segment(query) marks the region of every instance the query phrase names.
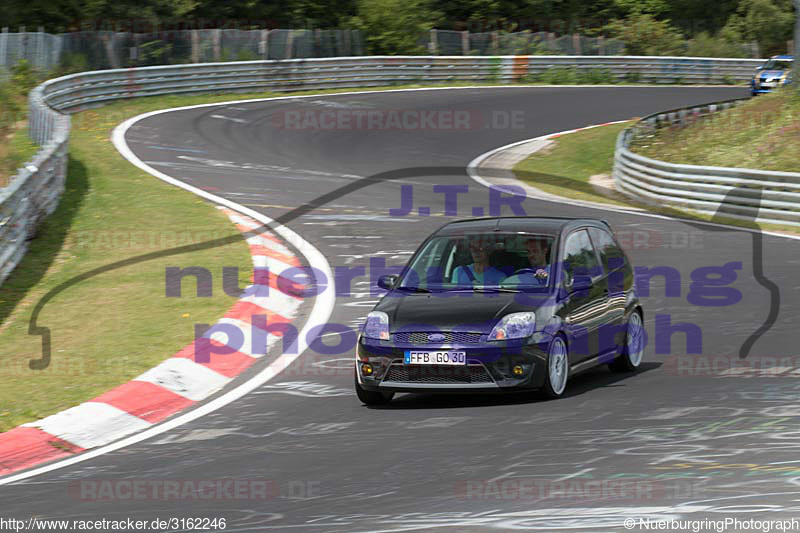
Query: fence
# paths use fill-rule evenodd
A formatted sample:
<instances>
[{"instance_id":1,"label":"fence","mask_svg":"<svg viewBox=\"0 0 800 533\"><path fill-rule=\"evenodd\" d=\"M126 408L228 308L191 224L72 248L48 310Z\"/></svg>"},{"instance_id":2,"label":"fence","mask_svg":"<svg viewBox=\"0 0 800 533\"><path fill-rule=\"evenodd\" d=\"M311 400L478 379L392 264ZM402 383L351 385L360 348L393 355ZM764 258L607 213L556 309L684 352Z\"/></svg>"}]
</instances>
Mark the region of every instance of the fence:
<instances>
[{"instance_id":1,"label":"fence","mask_svg":"<svg viewBox=\"0 0 800 533\"><path fill-rule=\"evenodd\" d=\"M429 49L433 53L444 55L620 55L624 53L625 46L623 41L601 37L589 37L577 34L557 36L554 32L537 32L525 31L508 33L504 32L486 32L472 33L467 31L431 30Z\"/></svg>"},{"instance_id":2,"label":"fence","mask_svg":"<svg viewBox=\"0 0 800 533\"><path fill-rule=\"evenodd\" d=\"M605 68L617 79L624 79L635 72L642 80L656 83L673 82L676 78L707 83L732 78L741 81L748 79L759 60L643 57L512 56L496 57L439 57L391 56L195 64L84 72L50 80L36 87L29 95L29 135L41 148L34 158L13 177L8 187L0 190L0 284L21 259L40 220L52 212L64 187L70 123L68 113L120 99L153 95L186 93L284 91L335 88L385 86L394 84L451 82L455 81L508 83L535 76L554 68L592 69Z\"/></svg>"},{"instance_id":3,"label":"fence","mask_svg":"<svg viewBox=\"0 0 800 533\"><path fill-rule=\"evenodd\" d=\"M106 31L76 32L53 35L42 32L9 33L5 27L0 35L0 67L10 68L20 60L26 60L39 70L46 71L61 67L72 70L95 70L158 65L231 61L358 56L365 53L362 34L357 30L299 30L289 29L255 30L223 29L165 31L149 33L135 33Z\"/></svg>"},{"instance_id":4,"label":"fence","mask_svg":"<svg viewBox=\"0 0 800 533\"><path fill-rule=\"evenodd\" d=\"M645 117L633 126L624 130L617 139L613 175L618 188L625 193L637 199L688 208L707 214L717 214L730 218L800 226L800 173L676 164L657 160L636 154L630 149L633 142L645 139L659 129L668 126L685 126L712 114L736 105L740 101L730 101L655 114Z\"/></svg>"},{"instance_id":5,"label":"fence","mask_svg":"<svg viewBox=\"0 0 800 533\"><path fill-rule=\"evenodd\" d=\"M63 68L69 71L95 70L159 65L233 61L360 56L365 55L364 37L360 31L347 29L327 30L288 29L258 30L225 29L175 30L145 33L102 31L85 31L51 35L43 31L11 33L4 27L0 36L0 73L24 58L41 71ZM429 53L440 56L531 55L554 55L619 56L626 51L622 41L601 36L591 37L577 34L559 35L552 32L479 32L434 30L420 36L420 42L427 44ZM742 51L752 50L751 45L742 45Z\"/></svg>"}]
</instances>

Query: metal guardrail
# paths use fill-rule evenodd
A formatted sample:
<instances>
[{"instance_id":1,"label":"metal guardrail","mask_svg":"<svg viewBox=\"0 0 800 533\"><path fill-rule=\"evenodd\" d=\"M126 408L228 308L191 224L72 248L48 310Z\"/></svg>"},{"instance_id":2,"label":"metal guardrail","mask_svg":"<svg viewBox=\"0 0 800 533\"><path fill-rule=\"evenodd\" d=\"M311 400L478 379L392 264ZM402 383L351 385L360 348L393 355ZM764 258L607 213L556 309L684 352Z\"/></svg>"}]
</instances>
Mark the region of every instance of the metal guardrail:
<instances>
[{"instance_id":1,"label":"metal guardrail","mask_svg":"<svg viewBox=\"0 0 800 533\"><path fill-rule=\"evenodd\" d=\"M165 94L281 91L382 86L418 83L506 83L535 80L549 69L572 69L568 72L604 71L617 81L636 80L647 83L718 83L746 81L762 59L722 59L671 57L580 56L370 56L354 57L189 64L84 72L47 81L34 89L29 95L29 135L41 148L34 158L13 178L9 186L0 190L0 284L20 261L39 222L54 210L64 186L67 163L67 148L70 126L69 113L121 99Z\"/></svg>"},{"instance_id":2,"label":"metal guardrail","mask_svg":"<svg viewBox=\"0 0 800 533\"><path fill-rule=\"evenodd\" d=\"M619 190L636 199L687 208L706 214L716 214L730 218L788 225L800 225L800 173L737 168L676 164L650 158L634 153L631 149L632 142L643 139L666 126L685 126L712 114L732 107L745 100L734 100L649 115L620 133L617 139L613 176Z\"/></svg>"}]
</instances>

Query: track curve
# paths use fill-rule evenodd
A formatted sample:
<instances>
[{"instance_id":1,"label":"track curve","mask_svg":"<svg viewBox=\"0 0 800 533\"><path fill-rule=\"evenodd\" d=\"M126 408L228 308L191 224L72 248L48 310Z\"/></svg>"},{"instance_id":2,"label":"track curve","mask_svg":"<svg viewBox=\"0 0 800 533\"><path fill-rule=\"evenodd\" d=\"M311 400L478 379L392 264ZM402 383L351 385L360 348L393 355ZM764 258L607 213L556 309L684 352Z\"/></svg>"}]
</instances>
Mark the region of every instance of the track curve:
<instances>
[{"instance_id":1,"label":"track curve","mask_svg":"<svg viewBox=\"0 0 800 533\"><path fill-rule=\"evenodd\" d=\"M651 516L685 518L738 516L760 518L797 517L800 471L793 470L800 427L797 377L677 376L671 357L685 353L683 334L675 334L669 354L656 354L650 341L641 373L623 377L598 369L572 379L564 399L550 403L520 397L402 396L385 409L366 409L354 398L347 354L304 353L283 376L222 409L158 437L66 469L0 488L0 499L11 516L86 518L225 517L228 531L253 531L267 528L330 531L487 530L500 529L621 531L623 518ZM408 167L464 167L477 155L504 144L543 134L683 106L745 95L745 88L531 88L511 87L349 94L225 104L164 113L141 120L128 130L126 139L133 152L147 164L168 175L277 218L301 204L367 176ZM770 294L753 279L753 265L763 263L765 275L782 289L780 314L774 327L754 345L753 355L791 356L799 297L794 290L800 242L764 235L763 258L754 253L752 233L718 230L624 213L591 211L618 227L660 237L660 244L629 250L635 266L672 267L680 274L676 296L666 296L663 282L653 279L651 296L644 298L646 330L652 334L655 314L670 314L673 322L692 322L702 329L704 356L733 356L770 310ZM333 267L368 266L370 257L386 258L388 265L401 265L426 235L447 220L471 216L473 207L489 208L489 194L463 174L452 172L372 184L319 207L287 224L319 249ZM321 111L332 109L466 111L486 117L522 116L521 128L480 128L469 130L288 130L279 126L286 110ZM96 480L175 480L264 479L274 481L281 495L268 500L99 501L75 497L74 482ZM743 300L731 307L699 307L688 300L692 272L699 268L741 261L735 286ZM559 496L552 492L556 482L621 479L651 482L656 490L632 498L613 494ZM376 300L362 282L350 297L340 296L330 321L354 328ZM585 208L528 199L523 206L530 215L586 215ZM431 216L392 216L388 210L399 207L401 186L413 184L415 206L430 207ZM469 193L460 195L457 216L445 216L444 194L433 194L433 185L469 185ZM547 494L513 492L512 482L547 482ZM469 482L481 482L476 493L468 493ZM506 494L491 492L505 482Z\"/></svg>"}]
</instances>

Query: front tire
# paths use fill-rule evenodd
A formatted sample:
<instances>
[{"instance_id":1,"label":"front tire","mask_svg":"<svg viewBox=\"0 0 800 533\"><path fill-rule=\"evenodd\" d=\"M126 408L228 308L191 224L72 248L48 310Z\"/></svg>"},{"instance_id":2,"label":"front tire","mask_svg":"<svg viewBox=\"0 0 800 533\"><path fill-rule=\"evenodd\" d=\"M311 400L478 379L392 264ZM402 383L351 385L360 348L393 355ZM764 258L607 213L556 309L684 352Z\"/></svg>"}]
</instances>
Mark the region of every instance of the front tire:
<instances>
[{"instance_id":1,"label":"front tire","mask_svg":"<svg viewBox=\"0 0 800 533\"><path fill-rule=\"evenodd\" d=\"M566 387L569 371L569 362L567 346L564 337L559 334L553 338L548 349L547 368L544 385L542 391L545 397L552 399L561 397Z\"/></svg>"},{"instance_id":2,"label":"front tire","mask_svg":"<svg viewBox=\"0 0 800 533\"><path fill-rule=\"evenodd\" d=\"M643 345L643 323L642 316L639 310L633 310L628 319L625 338L625 344L621 353L609 366L613 371L620 372L631 372L637 370L642 362L644 346Z\"/></svg>"},{"instance_id":3,"label":"front tire","mask_svg":"<svg viewBox=\"0 0 800 533\"><path fill-rule=\"evenodd\" d=\"M368 406L372 406L387 405L392 399L395 393L391 392L370 391L362 388L358 381L357 374L355 377L355 389L358 399L364 404ZM357 368L355 372L358 372Z\"/></svg>"}]
</instances>

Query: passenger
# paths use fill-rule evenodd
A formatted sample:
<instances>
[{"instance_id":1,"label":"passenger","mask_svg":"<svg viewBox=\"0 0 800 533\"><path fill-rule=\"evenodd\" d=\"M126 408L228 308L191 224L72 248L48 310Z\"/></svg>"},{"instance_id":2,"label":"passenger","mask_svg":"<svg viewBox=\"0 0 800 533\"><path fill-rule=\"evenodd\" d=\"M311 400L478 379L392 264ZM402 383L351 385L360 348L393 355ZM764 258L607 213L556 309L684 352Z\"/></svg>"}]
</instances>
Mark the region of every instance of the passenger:
<instances>
[{"instance_id":1,"label":"passenger","mask_svg":"<svg viewBox=\"0 0 800 533\"><path fill-rule=\"evenodd\" d=\"M490 265L489 244L486 240L476 239L470 241L469 248L474 263L458 267L454 270L452 278L454 282L460 285L471 285L476 283L479 285L497 285L508 275L501 270Z\"/></svg>"}]
</instances>

